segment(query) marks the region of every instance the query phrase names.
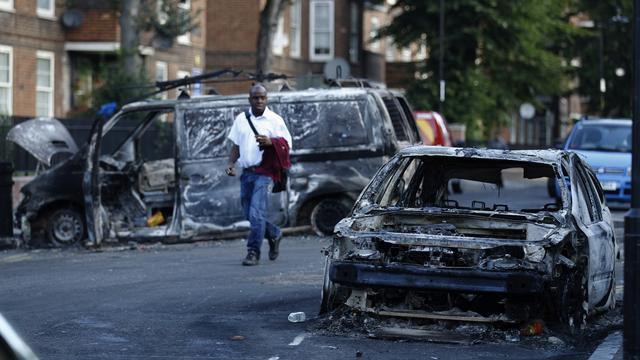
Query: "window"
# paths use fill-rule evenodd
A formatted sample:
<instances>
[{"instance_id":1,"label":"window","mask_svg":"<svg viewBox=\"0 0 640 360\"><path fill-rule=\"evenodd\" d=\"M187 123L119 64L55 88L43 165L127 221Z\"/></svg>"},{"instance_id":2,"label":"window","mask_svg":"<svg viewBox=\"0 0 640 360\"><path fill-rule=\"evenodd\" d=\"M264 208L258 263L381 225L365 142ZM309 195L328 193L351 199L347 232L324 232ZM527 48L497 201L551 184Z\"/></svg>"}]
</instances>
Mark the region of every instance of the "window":
<instances>
[{"instance_id":1,"label":"window","mask_svg":"<svg viewBox=\"0 0 640 360\"><path fill-rule=\"evenodd\" d=\"M352 63L359 63L359 49L360 33L359 29L360 21L359 22L360 17L358 5L356 2L351 2L350 7L350 24L349 53L350 59Z\"/></svg>"},{"instance_id":2,"label":"window","mask_svg":"<svg viewBox=\"0 0 640 360\"><path fill-rule=\"evenodd\" d=\"M373 51L377 51L380 50L380 41L378 40L373 41L374 38L378 35L380 27L380 23L378 17L374 16L372 16L370 20L369 38L370 44L369 48Z\"/></svg>"},{"instance_id":3,"label":"window","mask_svg":"<svg viewBox=\"0 0 640 360\"><path fill-rule=\"evenodd\" d=\"M54 9L55 4L55 0L37 0L37 15L41 17L45 17L52 18L54 17L55 7Z\"/></svg>"},{"instance_id":4,"label":"window","mask_svg":"<svg viewBox=\"0 0 640 360\"><path fill-rule=\"evenodd\" d=\"M0 46L0 114L12 115L12 47Z\"/></svg>"},{"instance_id":5,"label":"window","mask_svg":"<svg viewBox=\"0 0 640 360\"><path fill-rule=\"evenodd\" d=\"M279 56L283 55L285 46L288 46L288 39L284 31L284 17L282 13L278 20L276 33L272 42L272 51L274 55Z\"/></svg>"},{"instance_id":6,"label":"window","mask_svg":"<svg viewBox=\"0 0 640 360\"><path fill-rule=\"evenodd\" d=\"M289 128L292 136L294 149L317 149L350 146L364 145L368 143L368 128L363 115L365 105L364 101L351 100L343 101L315 101L288 103L281 104L279 111L283 118L287 119Z\"/></svg>"},{"instance_id":7,"label":"window","mask_svg":"<svg viewBox=\"0 0 640 360\"><path fill-rule=\"evenodd\" d=\"M36 116L52 117L54 115L53 102L54 67L54 56L53 52L37 51L36 72Z\"/></svg>"},{"instance_id":8,"label":"window","mask_svg":"<svg viewBox=\"0 0 640 360\"><path fill-rule=\"evenodd\" d=\"M290 8L290 41L289 56L298 58L301 54L301 0L294 0Z\"/></svg>"},{"instance_id":9,"label":"window","mask_svg":"<svg viewBox=\"0 0 640 360\"><path fill-rule=\"evenodd\" d=\"M12 0L0 0L0 11L4 10L5 11L11 11L11 12L15 11L14 6L14 1Z\"/></svg>"},{"instance_id":10,"label":"window","mask_svg":"<svg viewBox=\"0 0 640 360\"><path fill-rule=\"evenodd\" d=\"M168 79L168 66L166 62L161 61L157 61L156 63L155 72L155 80L156 82L167 81ZM165 99L167 98L167 92L165 91L160 94L158 94L158 98Z\"/></svg>"},{"instance_id":11,"label":"window","mask_svg":"<svg viewBox=\"0 0 640 360\"><path fill-rule=\"evenodd\" d=\"M188 45L192 44L191 43L191 33L192 32L188 31L187 32L177 37L176 39L179 44ZM191 1L189 0L180 0L178 4L179 9L188 13L190 12L191 5Z\"/></svg>"},{"instance_id":12,"label":"window","mask_svg":"<svg viewBox=\"0 0 640 360\"><path fill-rule=\"evenodd\" d=\"M333 1L319 0L311 1L310 12L310 18L311 22L310 31L310 59L313 61L329 60L333 58L334 52L334 48L333 28L334 24Z\"/></svg>"},{"instance_id":13,"label":"window","mask_svg":"<svg viewBox=\"0 0 640 360\"><path fill-rule=\"evenodd\" d=\"M395 46L394 46L392 38L388 37L386 38L385 57L386 62L394 62L395 60Z\"/></svg>"}]
</instances>

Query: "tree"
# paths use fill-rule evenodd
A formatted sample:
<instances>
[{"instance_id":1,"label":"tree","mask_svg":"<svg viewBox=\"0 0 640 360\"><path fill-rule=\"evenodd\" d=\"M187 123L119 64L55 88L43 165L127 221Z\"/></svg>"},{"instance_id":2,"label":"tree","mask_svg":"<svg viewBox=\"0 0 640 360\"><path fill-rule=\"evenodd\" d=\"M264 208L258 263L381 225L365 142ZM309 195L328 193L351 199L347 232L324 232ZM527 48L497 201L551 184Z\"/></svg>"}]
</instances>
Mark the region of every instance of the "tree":
<instances>
[{"instance_id":1,"label":"tree","mask_svg":"<svg viewBox=\"0 0 640 360\"><path fill-rule=\"evenodd\" d=\"M588 104L587 113L601 116L618 117L631 117L632 109L632 57L633 53L630 47L632 43L632 26L633 4L632 0L578 0L573 4L572 13L582 20L576 24L584 29L575 39L567 54L573 69L572 74L578 79L576 92L586 97ZM605 92L601 92L600 78L605 80Z\"/></svg>"},{"instance_id":2,"label":"tree","mask_svg":"<svg viewBox=\"0 0 640 360\"><path fill-rule=\"evenodd\" d=\"M143 87L149 81L143 67L139 47L144 34L150 34L148 46L153 46L160 49L171 47L176 37L196 28L198 24L187 10L180 8L180 0L109 0L108 3L99 5L110 7L119 12L120 38L120 51L115 63L101 64L99 71L102 82L101 86L92 93L93 105L97 110L103 103L113 101L120 103L135 97L147 91ZM78 0L68 0L68 7L89 8L96 5L92 2L85 3ZM197 10L196 15L201 11Z\"/></svg>"},{"instance_id":3,"label":"tree","mask_svg":"<svg viewBox=\"0 0 640 360\"><path fill-rule=\"evenodd\" d=\"M390 36L398 46L405 46L421 40L425 33L429 56L420 69L421 77L408 87L408 96L419 108L436 109L439 100L438 61L440 51L444 52L445 65L446 99L443 112L448 119L467 124L470 138L480 138L482 129L487 131L495 126L506 122L523 101L537 102L538 95L553 95L561 93L568 83L562 60L554 46L560 40L567 38L573 30L562 16L568 2L561 0L522 1L468 0L445 0L445 36L442 48L438 40L439 12L439 1L398 0L394 7L399 13L386 28L381 31L381 36Z\"/></svg>"},{"instance_id":4,"label":"tree","mask_svg":"<svg viewBox=\"0 0 640 360\"><path fill-rule=\"evenodd\" d=\"M267 0L264 7L260 13L260 27L257 42L257 49L256 72L265 74L271 71L272 53L272 48L271 46L274 34L277 30L278 21L286 5L290 4L290 0Z\"/></svg>"}]
</instances>

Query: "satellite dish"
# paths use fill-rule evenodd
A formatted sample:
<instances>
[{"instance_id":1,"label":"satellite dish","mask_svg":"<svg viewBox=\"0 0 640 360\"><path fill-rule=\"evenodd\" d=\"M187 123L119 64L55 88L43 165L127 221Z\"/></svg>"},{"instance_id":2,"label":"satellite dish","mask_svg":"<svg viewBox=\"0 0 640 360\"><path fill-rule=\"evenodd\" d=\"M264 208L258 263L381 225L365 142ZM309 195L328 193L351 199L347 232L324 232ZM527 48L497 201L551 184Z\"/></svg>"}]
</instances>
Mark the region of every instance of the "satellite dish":
<instances>
[{"instance_id":1,"label":"satellite dish","mask_svg":"<svg viewBox=\"0 0 640 360\"><path fill-rule=\"evenodd\" d=\"M534 117L535 113L535 107L531 104L527 102L526 102L522 104L521 105L519 109L519 113L522 119L528 120Z\"/></svg>"},{"instance_id":2,"label":"satellite dish","mask_svg":"<svg viewBox=\"0 0 640 360\"><path fill-rule=\"evenodd\" d=\"M323 73L326 79L342 79L347 78L351 76L349 63L343 58L335 58L325 64Z\"/></svg>"},{"instance_id":3,"label":"satellite dish","mask_svg":"<svg viewBox=\"0 0 640 360\"><path fill-rule=\"evenodd\" d=\"M68 9L62 14L61 21L64 27L69 28L74 28L78 27L83 24L84 20L84 14L81 10L77 9Z\"/></svg>"}]
</instances>

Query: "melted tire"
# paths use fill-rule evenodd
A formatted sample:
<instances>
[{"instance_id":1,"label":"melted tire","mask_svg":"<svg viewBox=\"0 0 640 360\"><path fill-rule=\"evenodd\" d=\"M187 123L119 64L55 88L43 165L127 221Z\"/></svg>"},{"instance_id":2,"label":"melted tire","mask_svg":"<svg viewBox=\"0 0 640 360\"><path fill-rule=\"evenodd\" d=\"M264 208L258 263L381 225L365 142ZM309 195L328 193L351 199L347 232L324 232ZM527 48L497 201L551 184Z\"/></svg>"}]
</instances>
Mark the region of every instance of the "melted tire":
<instances>
[{"instance_id":1,"label":"melted tire","mask_svg":"<svg viewBox=\"0 0 640 360\"><path fill-rule=\"evenodd\" d=\"M579 266L562 280L559 297L559 303L557 309L559 318L564 329L572 335L579 335L585 329L588 312L588 290L586 268L586 260L582 259Z\"/></svg>"}]
</instances>

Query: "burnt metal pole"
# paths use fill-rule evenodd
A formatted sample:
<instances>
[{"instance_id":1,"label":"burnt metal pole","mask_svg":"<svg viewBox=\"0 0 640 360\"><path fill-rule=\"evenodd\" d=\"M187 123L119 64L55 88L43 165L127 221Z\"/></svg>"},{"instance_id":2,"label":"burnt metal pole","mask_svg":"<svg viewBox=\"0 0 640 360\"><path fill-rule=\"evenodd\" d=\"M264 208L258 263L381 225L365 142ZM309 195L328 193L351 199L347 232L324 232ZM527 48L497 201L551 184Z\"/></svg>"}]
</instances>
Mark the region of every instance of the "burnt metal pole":
<instances>
[{"instance_id":1,"label":"burnt metal pole","mask_svg":"<svg viewBox=\"0 0 640 360\"><path fill-rule=\"evenodd\" d=\"M443 104L445 100L445 92L444 69L444 0L440 0L439 5L439 56L439 110L438 110L441 115L443 114Z\"/></svg>"},{"instance_id":2,"label":"burnt metal pole","mask_svg":"<svg viewBox=\"0 0 640 360\"><path fill-rule=\"evenodd\" d=\"M635 0L633 12L633 76L634 83L633 102L632 147L632 164L638 164L632 166L631 208L625 215L624 264L624 319L623 348L624 360L640 359L640 308L637 304L640 299L640 287L638 273L640 261L640 128L640 0Z\"/></svg>"}]
</instances>

